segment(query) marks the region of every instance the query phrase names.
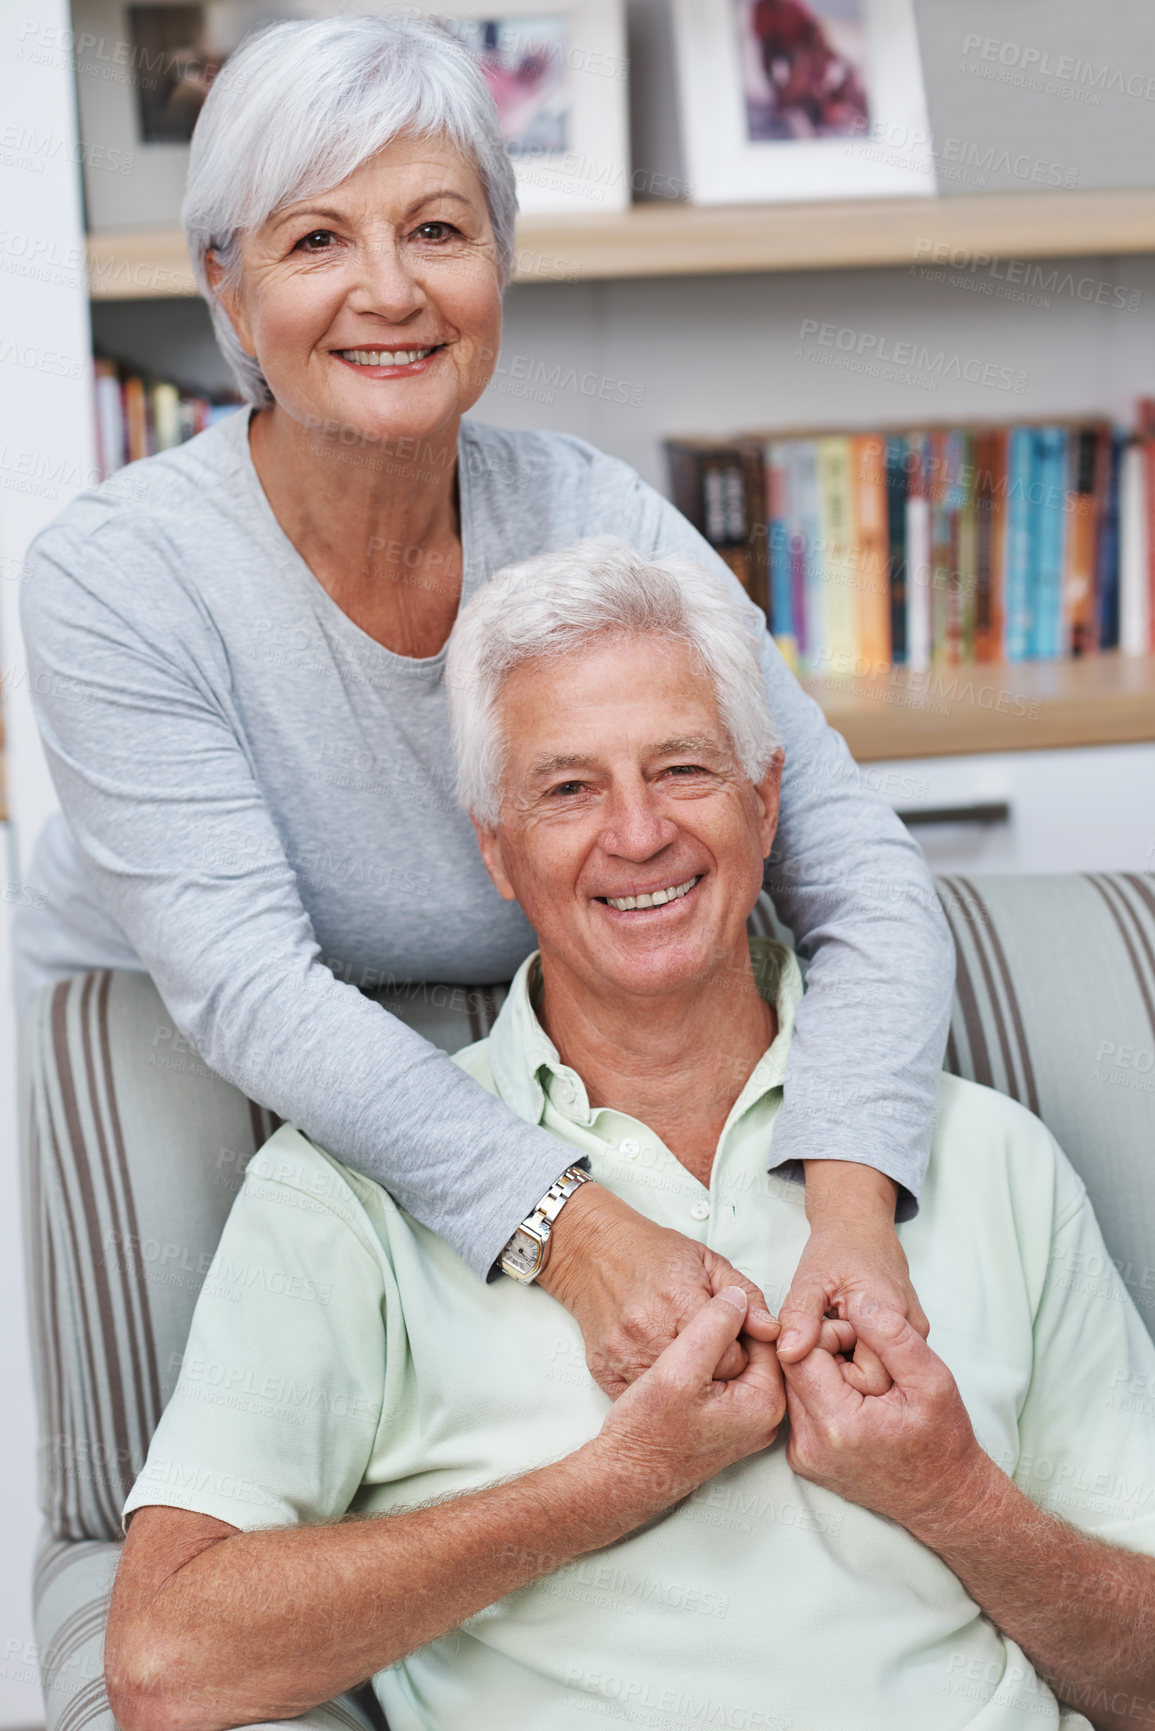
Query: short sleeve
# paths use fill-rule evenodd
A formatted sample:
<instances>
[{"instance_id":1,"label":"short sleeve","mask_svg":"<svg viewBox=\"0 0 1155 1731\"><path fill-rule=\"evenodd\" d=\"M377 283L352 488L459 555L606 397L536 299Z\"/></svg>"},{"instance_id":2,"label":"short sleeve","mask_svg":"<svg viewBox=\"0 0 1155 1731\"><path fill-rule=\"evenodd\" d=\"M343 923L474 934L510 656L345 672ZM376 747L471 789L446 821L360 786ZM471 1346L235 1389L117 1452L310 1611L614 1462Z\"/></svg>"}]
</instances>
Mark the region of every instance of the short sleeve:
<instances>
[{"instance_id":1,"label":"short sleeve","mask_svg":"<svg viewBox=\"0 0 1155 1731\"><path fill-rule=\"evenodd\" d=\"M146 1462L125 1503L124 1518L142 1506L162 1504L213 1516L243 1530L294 1525L343 1515L360 1487L378 1432L384 1400L386 1260L373 1253L369 1228L356 1229L357 1202L336 1167L294 1131L281 1131L250 1164L198 1299L177 1385L153 1437ZM281 1153L271 1161L267 1151L278 1145Z\"/></svg>"},{"instance_id":2,"label":"short sleeve","mask_svg":"<svg viewBox=\"0 0 1155 1731\"><path fill-rule=\"evenodd\" d=\"M1111 1259L1086 1192L1060 1153L1060 1196L1045 1283L1034 1323L1034 1370L1019 1424L1020 1455L1013 1477L1035 1503L1081 1529L1126 1548L1155 1556L1155 1346Z\"/></svg>"}]
</instances>

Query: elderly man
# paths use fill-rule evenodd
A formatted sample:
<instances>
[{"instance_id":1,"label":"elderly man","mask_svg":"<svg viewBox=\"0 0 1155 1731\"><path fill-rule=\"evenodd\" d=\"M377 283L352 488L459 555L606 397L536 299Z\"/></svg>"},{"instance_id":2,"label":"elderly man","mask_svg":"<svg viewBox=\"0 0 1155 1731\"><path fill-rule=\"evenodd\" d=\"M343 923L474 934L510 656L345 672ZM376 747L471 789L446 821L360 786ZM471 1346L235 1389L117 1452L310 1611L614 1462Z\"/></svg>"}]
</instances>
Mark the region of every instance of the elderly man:
<instances>
[{"instance_id":1,"label":"elderly man","mask_svg":"<svg viewBox=\"0 0 1155 1731\"><path fill-rule=\"evenodd\" d=\"M769 1322L733 1287L714 1299L614 1405L587 1374L577 1323L541 1288L479 1284L455 1253L369 1181L286 1126L251 1163L199 1302L178 1386L124 1512L129 1531L110 1615L107 1664L112 1705L124 1731L202 1731L297 1714L371 1675L393 1729L581 1728L610 1716L649 1726L862 1731L1086 1726L1155 1726L1155 1442L1150 1425L1111 1399L1121 1379L1155 1374L1155 1348L1118 1283L1079 1294L1061 1276L1080 1256L1107 1258L1082 1186L1042 1125L1005 1097L944 1076L928 1188L902 1238L933 1329L934 1351L901 1316L877 1309L827 1321L818 1348L781 1375ZM460 616L448 666L461 784L494 884L521 903L539 938L488 1039L459 1055L463 1066L522 1115L588 1158L591 1174L662 1226L698 1235L776 1299L786 1291L808 1231L801 1187L766 1167L802 982L792 954L745 931L774 837L781 763L744 616L705 573L604 538L500 572ZM520 1250L530 1274L549 1250L545 1218ZM712 1373L737 1338L748 1362L730 1383ZM847 1359L856 1333L887 1373Z\"/></svg>"}]
</instances>

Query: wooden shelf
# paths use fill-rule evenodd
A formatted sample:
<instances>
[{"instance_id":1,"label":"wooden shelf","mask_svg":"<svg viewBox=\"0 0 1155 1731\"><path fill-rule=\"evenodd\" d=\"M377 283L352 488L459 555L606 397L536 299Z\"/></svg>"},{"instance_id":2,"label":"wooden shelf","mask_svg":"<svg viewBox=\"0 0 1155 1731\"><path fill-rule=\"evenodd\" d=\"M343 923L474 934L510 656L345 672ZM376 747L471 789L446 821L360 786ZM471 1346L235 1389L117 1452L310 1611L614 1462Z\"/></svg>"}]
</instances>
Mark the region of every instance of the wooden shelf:
<instances>
[{"instance_id":1,"label":"wooden shelf","mask_svg":"<svg viewBox=\"0 0 1155 1731\"><path fill-rule=\"evenodd\" d=\"M1155 656L1128 656L1112 653L1079 660L1046 663L974 664L913 673L901 667L868 677L831 675L802 681L860 762L1155 741Z\"/></svg>"},{"instance_id":2,"label":"wooden shelf","mask_svg":"<svg viewBox=\"0 0 1155 1731\"><path fill-rule=\"evenodd\" d=\"M534 282L886 266L942 263L954 251L1012 259L1128 254L1155 251L1155 188L1086 192L999 194L948 198L711 207L656 203L600 215L522 219L518 226L518 282ZM112 231L88 237L90 292L94 300L188 297L197 293L180 229Z\"/></svg>"}]
</instances>

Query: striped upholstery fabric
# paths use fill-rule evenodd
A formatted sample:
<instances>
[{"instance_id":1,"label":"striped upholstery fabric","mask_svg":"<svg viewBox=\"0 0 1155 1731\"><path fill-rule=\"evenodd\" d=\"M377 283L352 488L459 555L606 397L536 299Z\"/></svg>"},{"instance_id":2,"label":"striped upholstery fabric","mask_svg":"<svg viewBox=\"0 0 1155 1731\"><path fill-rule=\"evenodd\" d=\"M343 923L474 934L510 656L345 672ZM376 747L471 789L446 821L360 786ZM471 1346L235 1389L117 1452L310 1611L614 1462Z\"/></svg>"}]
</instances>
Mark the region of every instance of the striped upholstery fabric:
<instances>
[{"instance_id":1,"label":"striped upholstery fabric","mask_svg":"<svg viewBox=\"0 0 1155 1731\"><path fill-rule=\"evenodd\" d=\"M1027 877L942 878L937 886L956 944L958 974L945 1067L1020 1100L1047 1124L1087 1186L1111 1254L1149 1330L1155 1335L1155 879L1139 874L1056 875Z\"/></svg>"},{"instance_id":2,"label":"striped upholstery fabric","mask_svg":"<svg viewBox=\"0 0 1155 1731\"><path fill-rule=\"evenodd\" d=\"M151 981L139 974L100 972L67 981L42 993L21 1028L22 1175L41 1428L40 1483L47 1528L36 1579L37 1634L43 1661L49 1731L113 1731L101 1676L102 1630L123 1501L143 1461L149 1437L175 1382L195 1300L247 1160L276 1126L276 1119L209 1071L176 1032ZM1104 875L941 880L939 890L958 949L958 978L947 1057L948 1068L1016 1096L1047 1122L1088 1184L1108 1241L1145 1319L1155 1328L1155 897L1146 878ZM449 1052L489 1032L506 989L424 986L381 1002ZM343 1698L292 1724L321 1731L367 1731L376 1702ZM781 936L769 902L750 921L754 931Z\"/></svg>"}]
</instances>

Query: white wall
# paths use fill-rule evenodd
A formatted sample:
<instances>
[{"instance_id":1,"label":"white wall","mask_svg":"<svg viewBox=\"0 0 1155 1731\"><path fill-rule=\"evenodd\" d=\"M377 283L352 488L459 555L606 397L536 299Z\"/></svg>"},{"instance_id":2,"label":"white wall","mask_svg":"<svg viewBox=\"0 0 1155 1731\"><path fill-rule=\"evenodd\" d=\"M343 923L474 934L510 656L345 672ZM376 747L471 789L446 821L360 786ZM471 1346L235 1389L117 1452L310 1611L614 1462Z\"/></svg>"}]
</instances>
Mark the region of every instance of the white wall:
<instances>
[{"instance_id":1,"label":"white wall","mask_svg":"<svg viewBox=\"0 0 1155 1731\"><path fill-rule=\"evenodd\" d=\"M22 560L29 541L88 479L93 461L88 373L89 333L83 294L83 249L72 79L55 64L37 65L24 57L25 48L68 24L66 0L23 0L4 9L0 33L0 110L8 139L19 143L0 157L0 330L5 340L0 365L0 665L4 672L9 798L15 821L4 866L7 904L25 875L31 841L54 800L32 722L17 613ZM6 922L0 941L0 1191L7 1201L0 1213L0 1375L4 1411L0 1446L0 1727L43 1723L30 1611L30 1554L39 1520L33 1469L33 1400L27 1348L19 1238L12 1024Z\"/></svg>"}]
</instances>

